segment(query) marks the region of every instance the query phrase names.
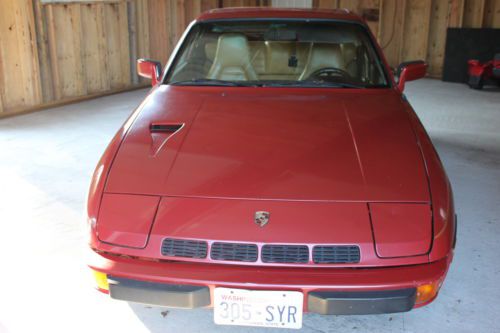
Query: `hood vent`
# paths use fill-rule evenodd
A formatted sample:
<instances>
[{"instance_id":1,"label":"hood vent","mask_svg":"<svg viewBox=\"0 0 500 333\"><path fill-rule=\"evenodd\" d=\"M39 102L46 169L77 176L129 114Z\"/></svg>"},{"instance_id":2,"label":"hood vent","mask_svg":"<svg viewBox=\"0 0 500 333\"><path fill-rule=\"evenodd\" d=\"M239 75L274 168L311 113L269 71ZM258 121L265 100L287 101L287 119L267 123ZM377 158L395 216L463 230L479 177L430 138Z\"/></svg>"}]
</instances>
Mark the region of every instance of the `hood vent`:
<instances>
[{"instance_id":1,"label":"hood vent","mask_svg":"<svg viewBox=\"0 0 500 333\"><path fill-rule=\"evenodd\" d=\"M173 136L177 132L185 125L183 124L172 124L152 123L150 126L150 132L152 141L151 142L151 154L154 158L160 151L169 138Z\"/></svg>"},{"instance_id":2,"label":"hood vent","mask_svg":"<svg viewBox=\"0 0 500 333\"><path fill-rule=\"evenodd\" d=\"M153 133L170 133L172 134L176 132L183 127L183 124L164 124L152 123L150 126L150 132Z\"/></svg>"}]
</instances>

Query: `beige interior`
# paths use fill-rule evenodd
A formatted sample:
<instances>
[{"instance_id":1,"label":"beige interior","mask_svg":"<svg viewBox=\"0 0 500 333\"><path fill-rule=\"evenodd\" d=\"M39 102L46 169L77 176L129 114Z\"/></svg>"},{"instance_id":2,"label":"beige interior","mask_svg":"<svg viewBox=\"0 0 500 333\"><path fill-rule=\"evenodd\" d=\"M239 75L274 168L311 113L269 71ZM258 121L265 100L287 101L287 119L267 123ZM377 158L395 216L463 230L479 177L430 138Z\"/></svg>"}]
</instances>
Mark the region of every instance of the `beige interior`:
<instances>
[{"instance_id":1,"label":"beige interior","mask_svg":"<svg viewBox=\"0 0 500 333\"><path fill-rule=\"evenodd\" d=\"M262 41L250 41L242 34L225 34L220 36L217 42L205 44L205 54L208 59L213 62L207 77L212 79L233 80L304 80L311 74L319 69L327 67L339 68L346 71L354 77L356 73L356 47L354 43L335 44L302 42ZM289 61L293 56L297 61L296 66L289 66Z\"/></svg>"},{"instance_id":2,"label":"beige interior","mask_svg":"<svg viewBox=\"0 0 500 333\"><path fill-rule=\"evenodd\" d=\"M338 44L314 43L311 47L309 52L307 64L298 80L303 80L308 78L311 74L323 68L334 68L345 69L344 59L342 54L340 45Z\"/></svg>"},{"instance_id":3,"label":"beige interior","mask_svg":"<svg viewBox=\"0 0 500 333\"><path fill-rule=\"evenodd\" d=\"M247 39L243 34L224 34L219 37L213 63L208 74L208 79L232 80L236 81L241 80L258 80L257 75L252 65L250 58L250 52Z\"/></svg>"},{"instance_id":4,"label":"beige interior","mask_svg":"<svg viewBox=\"0 0 500 333\"><path fill-rule=\"evenodd\" d=\"M357 65L356 62L357 56L356 45L353 43L343 43L345 44L341 44L341 50L343 58L345 68L344 68L352 77L356 77L356 69Z\"/></svg>"}]
</instances>

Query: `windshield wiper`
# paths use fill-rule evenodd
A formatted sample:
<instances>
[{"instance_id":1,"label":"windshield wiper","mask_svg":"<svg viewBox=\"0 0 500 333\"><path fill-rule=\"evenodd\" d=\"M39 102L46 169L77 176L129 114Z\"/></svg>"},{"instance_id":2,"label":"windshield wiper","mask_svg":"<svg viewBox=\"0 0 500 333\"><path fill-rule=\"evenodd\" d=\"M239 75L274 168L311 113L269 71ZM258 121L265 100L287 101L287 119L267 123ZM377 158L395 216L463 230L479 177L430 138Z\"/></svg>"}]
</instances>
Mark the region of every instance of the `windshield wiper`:
<instances>
[{"instance_id":1,"label":"windshield wiper","mask_svg":"<svg viewBox=\"0 0 500 333\"><path fill-rule=\"evenodd\" d=\"M339 82L335 82L317 81L305 80L307 81L302 81L280 82L271 82L263 83L259 86L268 87L298 87L315 88L319 87L342 88L347 88L364 89L365 87L361 85L351 84L353 83Z\"/></svg>"},{"instance_id":2,"label":"windshield wiper","mask_svg":"<svg viewBox=\"0 0 500 333\"><path fill-rule=\"evenodd\" d=\"M194 79L190 80L178 81L170 83L171 85L184 86L247 86L247 85L240 83L232 81L219 80L215 79L207 79L202 78L198 79Z\"/></svg>"}]
</instances>

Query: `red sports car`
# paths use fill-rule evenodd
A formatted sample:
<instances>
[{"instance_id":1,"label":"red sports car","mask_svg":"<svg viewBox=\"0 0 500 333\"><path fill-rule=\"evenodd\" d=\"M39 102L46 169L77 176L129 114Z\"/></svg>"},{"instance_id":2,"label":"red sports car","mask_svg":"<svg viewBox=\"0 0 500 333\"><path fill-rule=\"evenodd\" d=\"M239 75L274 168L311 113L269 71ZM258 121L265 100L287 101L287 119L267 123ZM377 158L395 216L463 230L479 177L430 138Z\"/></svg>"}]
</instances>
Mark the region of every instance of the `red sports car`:
<instances>
[{"instance_id":1,"label":"red sports car","mask_svg":"<svg viewBox=\"0 0 500 333\"><path fill-rule=\"evenodd\" d=\"M138 60L138 74L152 79L153 89L112 140L97 167L92 180L88 202L90 238L89 265L95 275L98 288L115 299L178 308L214 307L214 321L219 324L301 328L303 311L324 314L374 314L406 311L428 304L436 297L452 260L456 226L451 187L431 140L402 92L405 82L425 76L426 64L420 61L401 64L397 84L372 33L362 19L346 11L263 9L218 9L203 14L187 28L164 71L156 61Z\"/></svg>"}]
</instances>

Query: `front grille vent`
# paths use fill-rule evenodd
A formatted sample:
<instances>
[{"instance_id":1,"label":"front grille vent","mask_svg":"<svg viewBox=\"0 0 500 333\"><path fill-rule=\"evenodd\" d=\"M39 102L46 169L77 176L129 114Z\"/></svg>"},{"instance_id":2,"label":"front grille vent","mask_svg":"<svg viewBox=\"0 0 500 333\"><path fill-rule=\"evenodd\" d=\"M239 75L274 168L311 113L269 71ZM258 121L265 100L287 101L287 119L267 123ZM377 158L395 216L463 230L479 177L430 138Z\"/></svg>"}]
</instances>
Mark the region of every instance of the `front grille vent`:
<instances>
[{"instance_id":1,"label":"front grille vent","mask_svg":"<svg viewBox=\"0 0 500 333\"><path fill-rule=\"evenodd\" d=\"M360 263L360 250L358 246L354 245L319 245L312 248L312 261L316 264L339 264ZM258 245L250 243L239 243L215 242L211 245L210 254L210 258L214 260L244 262L256 262L259 256ZM298 263L300 264L309 262L309 248L305 245L276 245L266 244L262 246L260 256L263 263ZM198 259L203 259L207 257L208 249L208 242L195 240L165 238L162 243L161 250L162 255L172 257L178 257Z\"/></svg>"},{"instance_id":2,"label":"front grille vent","mask_svg":"<svg viewBox=\"0 0 500 333\"><path fill-rule=\"evenodd\" d=\"M161 251L164 256L180 257L191 258L206 258L207 254L207 243L202 241L189 240L179 239L172 239L168 238L163 240Z\"/></svg>"},{"instance_id":3,"label":"front grille vent","mask_svg":"<svg viewBox=\"0 0 500 333\"><path fill-rule=\"evenodd\" d=\"M246 262L253 262L257 261L258 255L258 250L256 245L254 244L228 243L216 242L211 245L211 258L214 260L235 261Z\"/></svg>"},{"instance_id":4,"label":"front grille vent","mask_svg":"<svg viewBox=\"0 0 500 333\"><path fill-rule=\"evenodd\" d=\"M325 246L315 246L313 249L313 259L314 263L318 264L347 263L358 263L360 260L360 251L358 246Z\"/></svg>"},{"instance_id":5,"label":"front grille vent","mask_svg":"<svg viewBox=\"0 0 500 333\"><path fill-rule=\"evenodd\" d=\"M309 251L307 246L301 245L264 245L262 248L262 252L261 257L262 261L268 263L307 263L309 260Z\"/></svg>"}]
</instances>

